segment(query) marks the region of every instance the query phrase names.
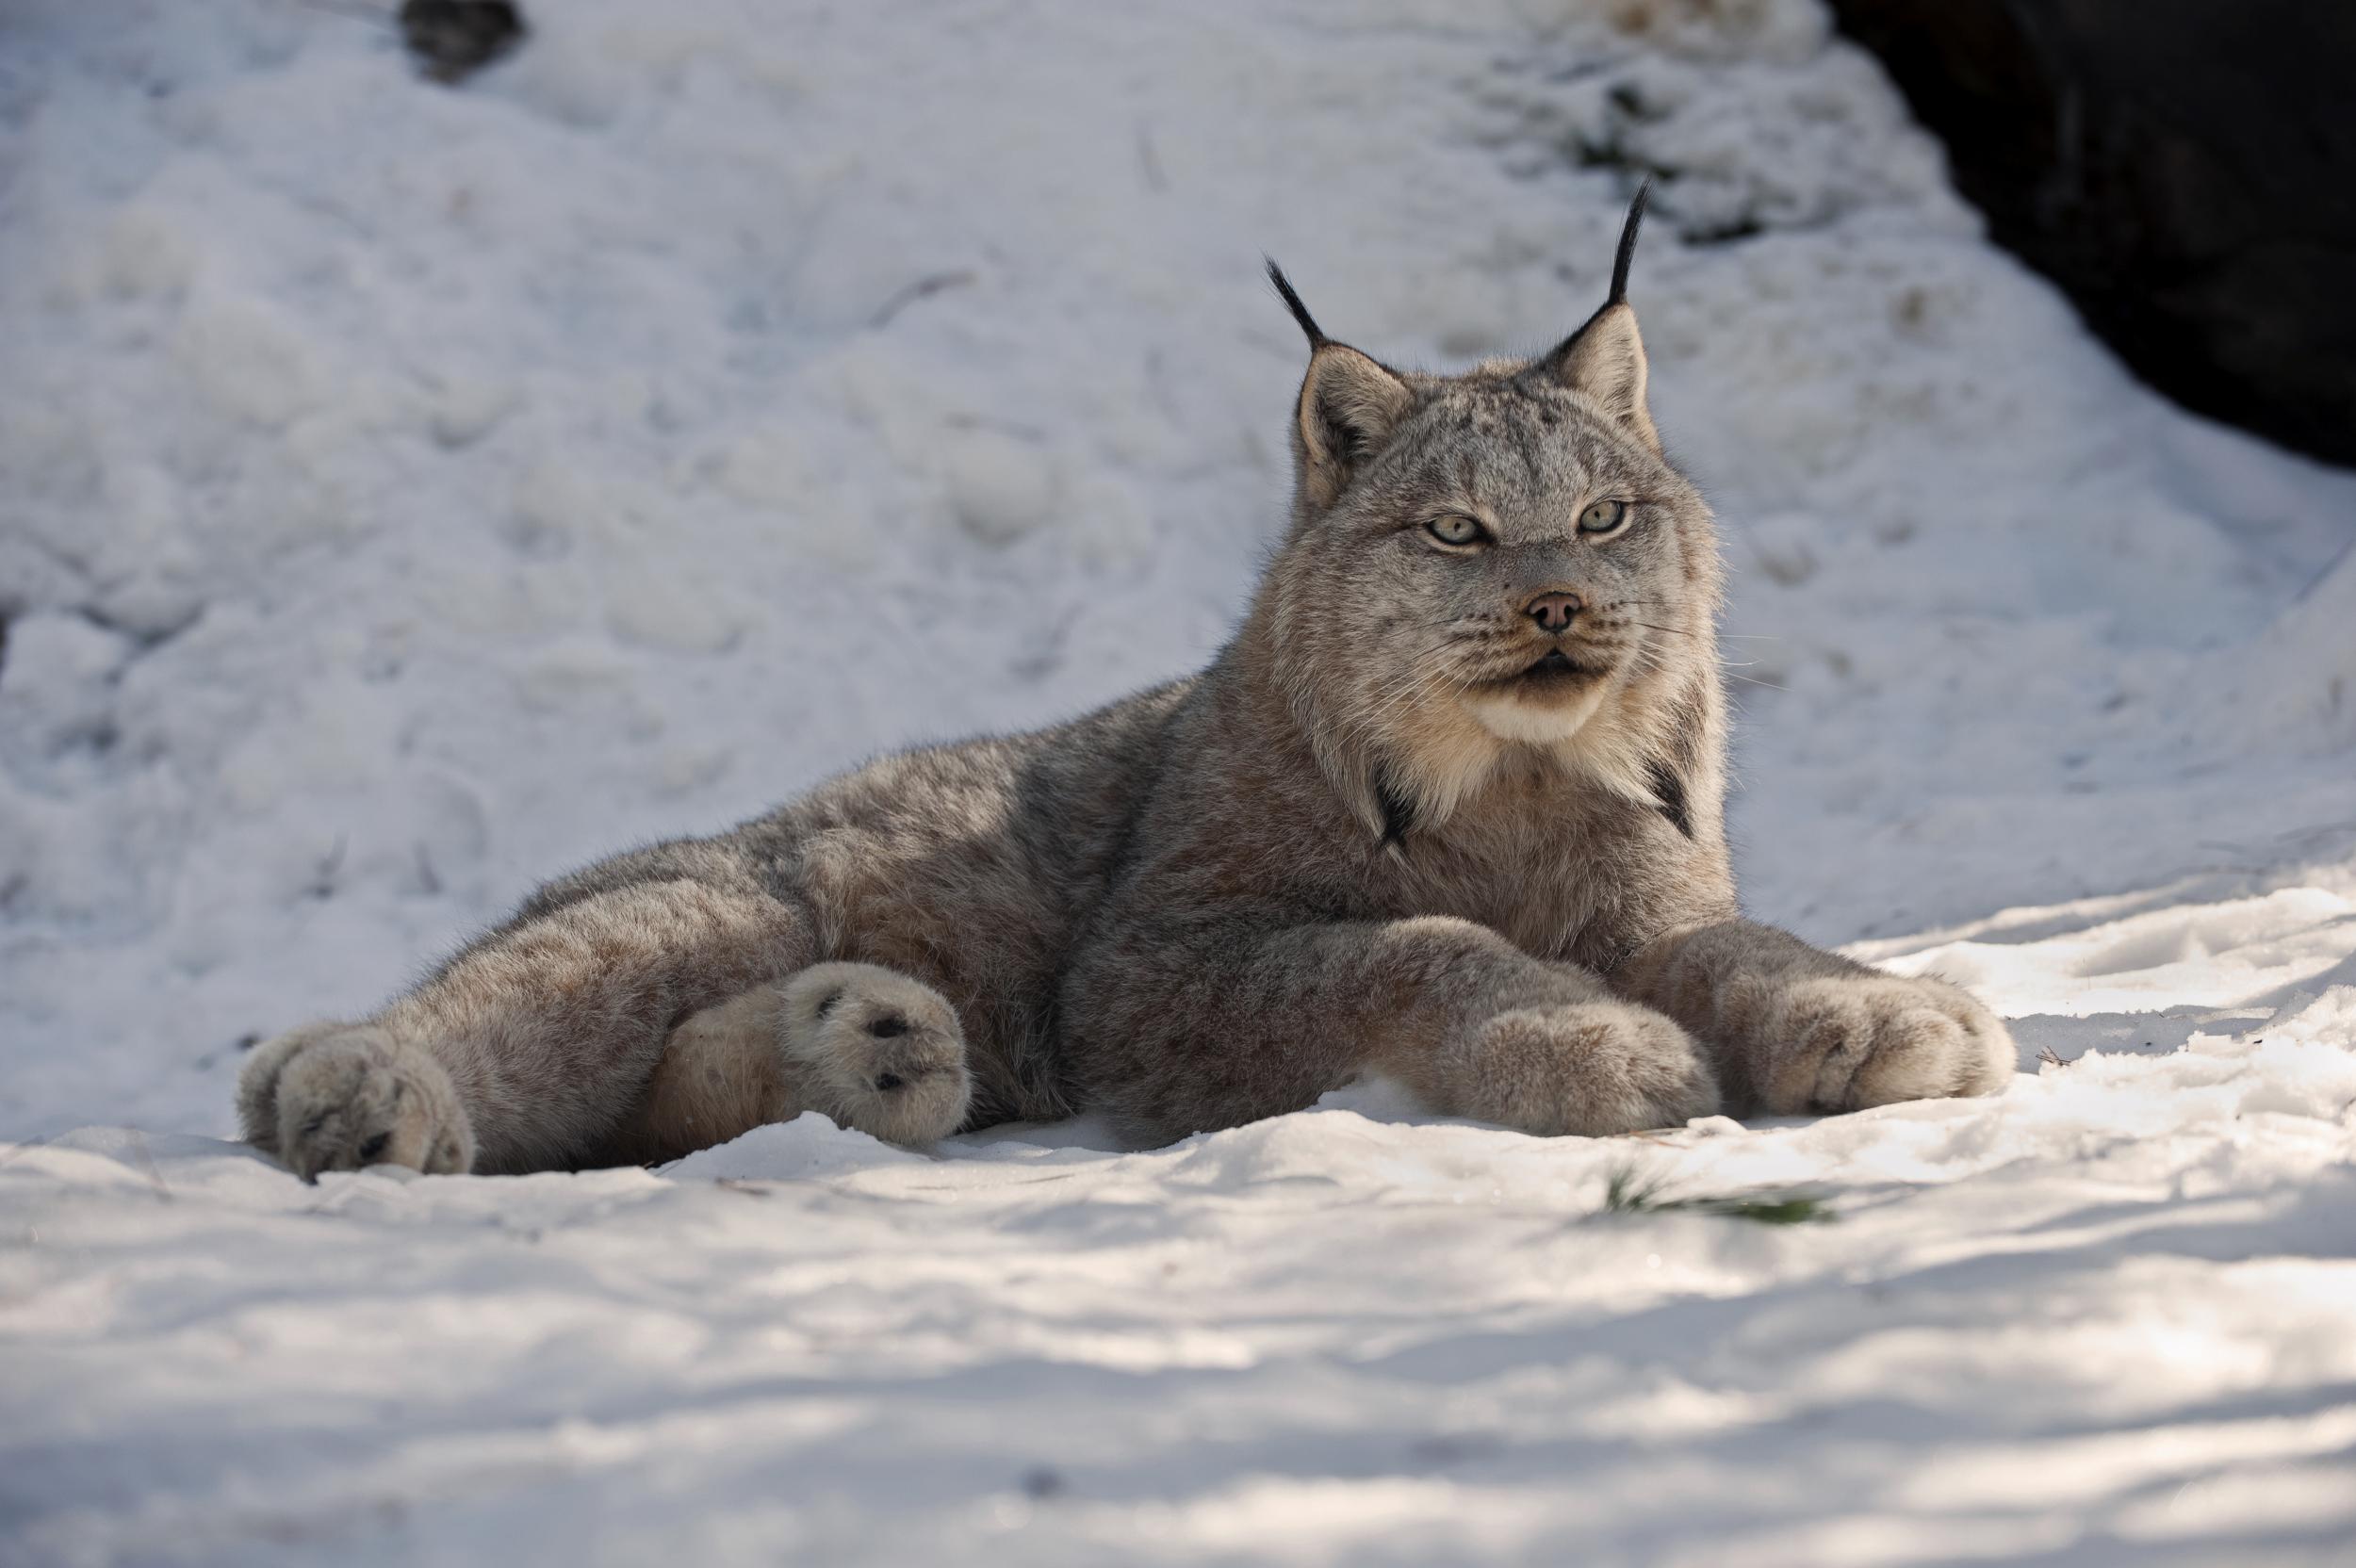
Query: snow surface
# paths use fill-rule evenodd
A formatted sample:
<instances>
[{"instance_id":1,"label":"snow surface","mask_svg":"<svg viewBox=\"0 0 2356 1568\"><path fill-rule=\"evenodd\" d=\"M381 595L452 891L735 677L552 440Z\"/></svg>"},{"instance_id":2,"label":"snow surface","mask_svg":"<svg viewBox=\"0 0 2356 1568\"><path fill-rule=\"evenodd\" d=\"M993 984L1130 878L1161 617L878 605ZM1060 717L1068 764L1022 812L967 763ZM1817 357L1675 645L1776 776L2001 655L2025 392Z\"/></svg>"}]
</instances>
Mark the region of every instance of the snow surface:
<instances>
[{"instance_id":1,"label":"snow surface","mask_svg":"<svg viewBox=\"0 0 2356 1568\"><path fill-rule=\"evenodd\" d=\"M2133 384L2044 285L1988 245L1890 88L1809 0L891 6L544 0L515 58L455 92L417 81L365 0L10 0L0 32L0 1561L1536 1561L1708 1563L2356 1562L2356 482L2181 414ZM239 1043L312 1016L359 1013L551 873L636 840L724 825L878 749L1061 716L1202 662L1230 627L1283 504L1284 422L1301 351L1255 267L1277 253L1330 328L1385 356L1436 365L1545 344L1595 305L1630 173L1670 168L1635 274L1662 427L1726 517L1742 719L1738 857L1753 911L1884 964L1966 979L2015 1021L2024 1074L2004 1100L1590 1142L1431 1121L1383 1085L1158 1152L1112 1152L1093 1128L1008 1129L921 1157L804 1119L665 1169L491 1181L359 1173L306 1187L223 1137ZM1792 1227L1605 1200L1633 1183L1669 1199L1811 1193L1833 1217Z\"/></svg>"}]
</instances>

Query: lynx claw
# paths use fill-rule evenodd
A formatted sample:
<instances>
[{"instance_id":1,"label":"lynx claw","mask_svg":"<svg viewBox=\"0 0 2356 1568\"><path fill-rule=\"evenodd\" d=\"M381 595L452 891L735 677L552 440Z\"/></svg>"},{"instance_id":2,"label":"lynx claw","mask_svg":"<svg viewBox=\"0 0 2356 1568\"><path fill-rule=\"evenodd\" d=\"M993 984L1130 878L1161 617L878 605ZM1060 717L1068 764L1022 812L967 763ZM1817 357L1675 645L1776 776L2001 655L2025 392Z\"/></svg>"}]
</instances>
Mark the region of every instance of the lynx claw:
<instances>
[{"instance_id":1,"label":"lynx claw","mask_svg":"<svg viewBox=\"0 0 2356 1568\"><path fill-rule=\"evenodd\" d=\"M398 1044L377 1028L331 1025L311 1025L261 1046L240 1079L240 1108L248 1141L275 1155L307 1183L325 1171L394 1164L431 1174L461 1173L471 1167L473 1149L470 1127L447 1072L424 1051Z\"/></svg>"}]
</instances>

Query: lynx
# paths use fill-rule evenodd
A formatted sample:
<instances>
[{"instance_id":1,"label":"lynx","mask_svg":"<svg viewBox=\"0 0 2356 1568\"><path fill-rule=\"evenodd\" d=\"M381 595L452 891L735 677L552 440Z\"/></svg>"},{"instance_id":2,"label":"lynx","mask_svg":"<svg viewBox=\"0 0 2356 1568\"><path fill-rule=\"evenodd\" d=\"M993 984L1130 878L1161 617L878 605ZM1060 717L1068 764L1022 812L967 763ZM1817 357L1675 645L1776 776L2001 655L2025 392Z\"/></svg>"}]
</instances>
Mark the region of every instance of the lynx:
<instances>
[{"instance_id":1,"label":"lynx","mask_svg":"<svg viewBox=\"0 0 2356 1568\"><path fill-rule=\"evenodd\" d=\"M305 1026L259 1049L239 1085L245 1135L304 1177L386 1161L434 1172L513 1172L670 1159L809 1108L882 1138L922 1145L961 1129L1094 1111L1140 1145L1284 1113L1367 1071L1402 1080L1435 1110L1542 1135L1628 1133L1711 1113L1816 1113L2002 1089L2015 1062L2004 1026L1959 988L1882 974L1740 917L1724 829L1726 722L1714 635L1722 576L1710 510L1666 457L1647 407L1647 360L1626 285L1644 197L1628 211L1604 305L1552 352L1448 375L1401 372L1327 336L1272 262L1268 274L1310 345L1290 433L1296 478L1289 525L1236 634L1207 669L1055 728L889 757L729 832L630 852L552 883L371 1020Z\"/></svg>"}]
</instances>

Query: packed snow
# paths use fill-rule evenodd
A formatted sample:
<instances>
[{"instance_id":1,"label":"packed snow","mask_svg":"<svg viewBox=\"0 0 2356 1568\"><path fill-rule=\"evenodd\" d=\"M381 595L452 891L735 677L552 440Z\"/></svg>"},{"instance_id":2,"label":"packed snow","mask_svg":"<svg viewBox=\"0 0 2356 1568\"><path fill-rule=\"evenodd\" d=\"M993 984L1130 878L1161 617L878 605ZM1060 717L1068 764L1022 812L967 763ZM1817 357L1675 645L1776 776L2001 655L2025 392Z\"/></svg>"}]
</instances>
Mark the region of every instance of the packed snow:
<instances>
[{"instance_id":1,"label":"packed snow","mask_svg":"<svg viewBox=\"0 0 2356 1568\"><path fill-rule=\"evenodd\" d=\"M0 37L0 1562L2356 1562L2356 481L2186 416L2132 383L2046 285L1989 246L1887 82L1808 0L937 6L542 0L519 52L455 90L420 80L370 0L13 0ZM1726 645L1742 707L1737 857L1751 911L1882 965L1968 982L2014 1021L2022 1073L2003 1099L1589 1141L1433 1120L1386 1084L1161 1151L1121 1151L1086 1121L896 1151L808 1116L667 1168L499 1180L345 1173L310 1187L226 1138L240 1046L309 1017L360 1014L549 874L636 841L725 825L877 750L1059 717L1202 663L1231 626L1284 503L1284 421L1303 354L1257 265L1276 253L1331 330L1387 358L1437 366L1546 345L1595 306L1628 190L1662 173L1635 282L1663 431L1720 506L1734 584Z\"/></svg>"}]
</instances>

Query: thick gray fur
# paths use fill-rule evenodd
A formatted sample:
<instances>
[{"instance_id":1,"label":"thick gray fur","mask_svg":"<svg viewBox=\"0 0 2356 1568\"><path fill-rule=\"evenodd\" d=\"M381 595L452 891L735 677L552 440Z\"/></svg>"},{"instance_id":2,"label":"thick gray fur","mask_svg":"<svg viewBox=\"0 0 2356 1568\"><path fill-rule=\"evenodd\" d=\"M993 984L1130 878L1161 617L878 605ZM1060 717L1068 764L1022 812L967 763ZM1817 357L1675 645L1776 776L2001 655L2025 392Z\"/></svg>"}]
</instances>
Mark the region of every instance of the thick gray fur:
<instances>
[{"instance_id":1,"label":"thick gray fur","mask_svg":"<svg viewBox=\"0 0 2356 1568\"><path fill-rule=\"evenodd\" d=\"M1398 372L1323 335L1275 273L1312 345L1291 433L1298 475L1289 527L1237 633L1208 669L1055 728L888 757L731 832L630 852L553 883L372 1020L306 1026L258 1050L239 1086L246 1135L307 1176L384 1159L430 1170L519 1171L673 1157L808 1108L906 1143L990 1123L1095 1111L1149 1144L1295 1109L1367 1070L1403 1078L1436 1108L1547 1135L1627 1133L1716 1111L1797 1113L2001 1089L2014 1064L2004 1025L1958 988L1882 974L1739 917L1724 831L1725 716L1714 635L1722 581L1710 511L1663 455L1647 409L1644 346L1623 293L1632 210L1611 302L1553 352L1448 376Z\"/></svg>"}]
</instances>

